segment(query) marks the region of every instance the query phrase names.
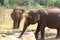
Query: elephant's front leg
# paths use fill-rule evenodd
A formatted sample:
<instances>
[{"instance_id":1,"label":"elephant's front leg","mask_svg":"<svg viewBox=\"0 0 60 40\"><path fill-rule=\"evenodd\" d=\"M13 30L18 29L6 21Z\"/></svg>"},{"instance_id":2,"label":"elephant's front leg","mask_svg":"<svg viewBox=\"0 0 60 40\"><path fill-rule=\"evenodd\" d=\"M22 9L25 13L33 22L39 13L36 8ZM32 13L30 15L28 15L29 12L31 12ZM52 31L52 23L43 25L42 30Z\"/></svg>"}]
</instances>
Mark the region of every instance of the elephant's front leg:
<instances>
[{"instance_id":1,"label":"elephant's front leg","mask_svg":"<svg viewBox=\"0 0 60 40\"><path fill-rule=\"evenodd\" d=\"M60 29L57 29L57 34L56 38L60 38Z\"/></svg>"},{"instance_id":2,"label":"elephant's front leg","mask_svg":"<svg viewBox=\"0 0 60 40\"><path fill-rule=\"evenodd\" d=\"M41 24L40 28L41 34L41 40L44 40L44 36L46 24Z\"/></svg>"},{"instance_id":3,"label":"elephant's front leg","mask_svg":"<svg viewBox=\"0 0 60 40\"><path fill-rule=\"evenodd\" d=\"M41 29L41 40L44 40L44 31L45 33L43 26Z\"/></svg>"},{"instance_id":4,"label":"elephant's front leg","mask_svg":"<svg viewBox=\"0 0 60 40\"><path fill-rule=\"evenodd\" d=\"M35 35L36 40L40 40L44 40L44 32L45 26L41 25L43 24L38 23L38 26L36 30ZM41 30L41 39L38 37L38 34ZM40 35L39 34L39 36L40 36Z\"/></svg>"},{"instance_id":5,"label":"elephant's front leg","mask_svg":"<svg viewBox=\"0 0 60 40\"><path fill-rule=\"evenodd\" d=\"M38 34L40 30L40 25L38 24L35 34L35 36L36 40L39 40Z\"/></svg>"},{"instance_id":6,"label":"elephant's front leg","mask_svg":"<svg viewBox=\"0 0 60 40\"><path fill-rule=\"evenodd\" d=\"M28 22L28 20L25 20L23 29L21 33L18 38L21 38L24 33L29 25L30 25Z\"/></svg>"}]
</instances>

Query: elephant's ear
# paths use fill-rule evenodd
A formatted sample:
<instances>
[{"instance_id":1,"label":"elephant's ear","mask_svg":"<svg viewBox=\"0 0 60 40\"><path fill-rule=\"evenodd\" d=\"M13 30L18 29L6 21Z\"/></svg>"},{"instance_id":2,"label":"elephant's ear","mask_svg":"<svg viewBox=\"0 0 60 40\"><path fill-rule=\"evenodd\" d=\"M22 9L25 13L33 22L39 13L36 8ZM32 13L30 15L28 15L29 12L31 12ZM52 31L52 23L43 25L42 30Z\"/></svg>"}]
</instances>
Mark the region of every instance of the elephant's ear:
<instances>
[{"instance_id":1,"label":"elephant's ear","mask_svg":"<svg viewBox=\"0 0 60 40\"><path fill-rule=\"evenodd\" d=\"M13 13L15 10L17 9L13 9Z\"/></svg>"},{"instance_id":2,"label":"elephant's ear","mask_svg":"<svg viewBox=\"0 0 60 40\"><path fill-rule=\"evenodd\" d=\"M25 10L23 9L20 9L24 14Z\"/></svg>"},{"instance_id":3,"label":"elephant's ear","mask_svg":"<svg viewBox=\"0 0 60 40\"><path fill-rule=\"evenodd\" d=\"M15 10L17 9L13 9L12 13L15 13Z\"/></svg>"}]
</instances>

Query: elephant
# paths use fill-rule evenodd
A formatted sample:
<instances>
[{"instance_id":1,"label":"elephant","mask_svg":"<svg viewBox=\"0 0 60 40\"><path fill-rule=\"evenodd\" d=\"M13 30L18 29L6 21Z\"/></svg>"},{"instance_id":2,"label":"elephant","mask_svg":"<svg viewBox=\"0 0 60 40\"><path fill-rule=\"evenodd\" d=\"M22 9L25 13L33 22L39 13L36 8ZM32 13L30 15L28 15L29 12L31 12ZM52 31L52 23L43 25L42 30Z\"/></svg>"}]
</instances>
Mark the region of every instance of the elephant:
<instances>
[{"instance_id":1,"label":"elephant","mask_svg":"<svg viewBox=\"0 0 60 40\"><path fill-rule=\"evenodd\" d=\"M44 36L45 30L43 30L47 27L52 29L56 29L57 31L57 33L56 38L60 38L60 9L58 8L41 8L43 9L38 9L30 10L28 13L28 15L25 20L23 30L19 36L20 39L21 37L27 28L27 26L28 28L30 24L31 25L32 23L32 25L36 23L38 23L37 28L34 34L35 34L35 36L36 40L41 40L39 39L44 40ZM38 33L41 32L41 38L38 37Z\"/></svg>"},{"instance_id":2,"label":"elephant","mask_svg":"<svg viewBox=\"0 0 60 40\"><path fill-rule=\"evenodd\" d=\"M15 8L15 10L14 8L11 14L11 17L13 21L13 29L18 29L19 27L19 25L23 17L23 13L25 12L24 9L19 8Z\"/></svg>"}]
</instances>

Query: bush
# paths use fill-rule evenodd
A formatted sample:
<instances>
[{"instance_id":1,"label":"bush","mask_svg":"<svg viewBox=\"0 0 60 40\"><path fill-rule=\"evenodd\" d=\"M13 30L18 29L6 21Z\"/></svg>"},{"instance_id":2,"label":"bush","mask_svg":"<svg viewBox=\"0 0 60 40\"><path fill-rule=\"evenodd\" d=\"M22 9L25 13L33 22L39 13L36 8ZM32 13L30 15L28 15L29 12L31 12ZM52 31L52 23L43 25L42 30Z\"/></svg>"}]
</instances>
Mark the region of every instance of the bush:
<instances>
[{"instance_id":1,"label":"bush","mask_svg":"<svg viewBox=\"0 0 60 40\"><path fill-rule=\"evenodd\" d=\"M15 8L18 7L18 4L15 4L11 5L11 8Z\"/></svg>"},{"instance_id":2,"label":"bush","mask_svg":"<svg viewBox=\"0 0 60 40\"><path fill-rule=\"evenodd\" d=\"M2 6L0 4L0 12L2 10Z\"/></svg>"},{"instance_id":3,"label":"bush","mask_svg":"<svg viewBox=\"0 0 60 40\"><path fill-rule=\"evenodd\" d=\"M34 7L30 5L27 5L29 6L27 7L32 9Z\"/></svg>"},{"instance_id":4,"label":"bush","mask_svg":"<svg viewBox=\"0 0 60 40\"><path fill-rule=\"evenodd\" d=\"M33 4L35 5L28 5L28 9L32 9L35 8L39 9L43 7L44 6L42 6L38 3Z\"/></svg>"},{"instance_id":5,"label":"bush","mask_svg":"<svg viewBox=\"0 0 60 40\"><path fill-rule=\"evenodd\" d=\"M36 3L35 4L35 8L39 9L43 7L44 6L41 6L38 2Z\"/></svg>"},{"instance_id":6,"label":"bush","mask_svg":"<svg viewBox=\"0 0 60 40\"><path fill-rule=\"evenodd\" d=\"M56 1L54 6L59 7L60 9L60 0Z\"/></svg>"},{"instance_id":7,"label":"bush","mask_svg":"<svg viewBox=\"0 0 60 40\"><path fill-rule=\"evenodd\" d=\"M1 12L2 8L0 5L0 10Z\"/></svg>"}]
</instances>

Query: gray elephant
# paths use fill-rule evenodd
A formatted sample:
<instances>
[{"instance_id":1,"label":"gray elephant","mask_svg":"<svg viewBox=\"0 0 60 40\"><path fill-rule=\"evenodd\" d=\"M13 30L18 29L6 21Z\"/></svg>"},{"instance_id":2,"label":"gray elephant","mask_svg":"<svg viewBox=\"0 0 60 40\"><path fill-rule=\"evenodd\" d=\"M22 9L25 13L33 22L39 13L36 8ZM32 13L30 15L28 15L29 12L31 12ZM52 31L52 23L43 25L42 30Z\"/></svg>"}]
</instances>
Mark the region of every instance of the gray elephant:
<instances>
[{"instance_id":1,"label":"gray elephant","mask_svg":"<svg viewBox=\"0 0 60 40\"><path fill-rule=\"evenodd\" d=\"M23 17L24 9L19 8L15 8L11 14L11 17L13 21L13 29L18 29L19 27L19 25Z\"/></svg>"},{"instance_id":2,"label":"gray elephant","mask_svg":"<svg viewBox=\"0 0 60 40\"><path fill-rule=\"evenodd\" d=\"M44 33L45 31L44 30L46 27L54 29L57 29L57 33L56 38L60 38L60 9L58 8L45 8L41 9L31 10L28 12L28 16L26 17L24 25L23 30L19 37L20 38L23 34L29 25L32 24L38 23L37 28L35 34L35 36L36 40L40 40L38 36L38 34L41 30L41 40L44 40Z\"/></svg>"}]
</instances>

